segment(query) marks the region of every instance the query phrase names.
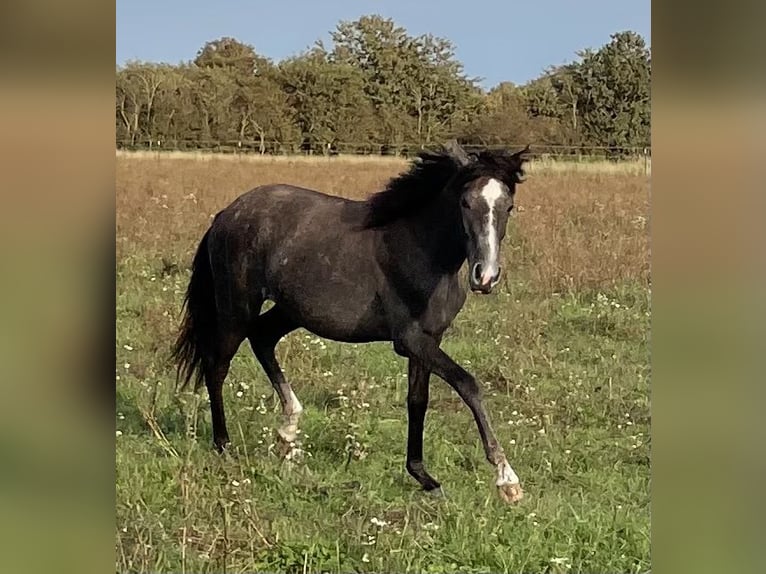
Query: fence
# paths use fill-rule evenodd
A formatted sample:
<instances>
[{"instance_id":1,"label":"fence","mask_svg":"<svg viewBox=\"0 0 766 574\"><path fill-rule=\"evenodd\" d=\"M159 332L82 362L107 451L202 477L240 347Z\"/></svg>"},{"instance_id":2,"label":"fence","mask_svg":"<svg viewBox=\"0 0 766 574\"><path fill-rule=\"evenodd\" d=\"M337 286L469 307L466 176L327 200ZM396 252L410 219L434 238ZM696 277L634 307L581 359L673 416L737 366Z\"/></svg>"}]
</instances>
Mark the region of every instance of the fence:
<instances>
[{"instance_id":1,"label":"fence","mask_svg":"<svg viewBox=\"0 0 766 574\"><path fill-rule=\"evenodd\" d=\"M117 149L128 151L202 151L229 154L296 155L373 155L411 157L421 150L438 147L438 143L427 144L406 142L396 143L350 142L335 142L322 145L297 142L287 142L248 140L233 141L199 140L134 140L132 141L117 141ZM559 144L532 143L530 155L534 157L580 161L637 159L651 156L650 146L632 147L568 145ZM486 144L476 142L461 144L468 151L482 149L522 149L528 142L513 144Z\"/></svg>"},{"instance_id":2,"label":"fence","mask_svg":"<svg viewBox=\"0 0 766 574\"><path fill-rule=\"evenodd\" d=\"M144 140L142 141L117 141L117 149L123 151L150 151L157 154L158 158L167 152L200 152L222 154L232 156L310 156L331 158L337 155L362 157L367 156L410 158L423 149L436 149L439 144L399 143L373 143L335 142L320 148L293 142L260 141ZM640 170L639 161L645 175L649 175L651 156L650 146L640 147L579 146L561 144L531 143L530 157L539 160L551 160L584 164L606 162L615 163L630 162ZM499 144L464 143L460 145L469 152L481 149L503 149L516 150L524 148L527 144Z\"/></svg>"}]
</instances>

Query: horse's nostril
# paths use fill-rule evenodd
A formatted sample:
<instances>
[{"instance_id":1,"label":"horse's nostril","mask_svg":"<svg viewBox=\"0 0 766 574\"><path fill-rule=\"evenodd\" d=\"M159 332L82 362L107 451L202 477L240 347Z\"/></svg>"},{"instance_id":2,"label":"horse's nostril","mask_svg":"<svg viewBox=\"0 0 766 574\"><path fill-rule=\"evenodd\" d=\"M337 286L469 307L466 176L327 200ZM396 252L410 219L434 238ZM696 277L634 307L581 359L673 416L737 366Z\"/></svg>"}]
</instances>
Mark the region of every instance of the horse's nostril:
<instances>
[{"instance_id":1,"label":"horse's nostril","mask_svg":"<svg viewBox=\"0 0 766 574\"><path fill-rule=\"evenodd\" d=\"M473 267L472 277L477 284L481 281L481 275L482 267L480 263L476 263Z\"/></svg>"}]
</instances>

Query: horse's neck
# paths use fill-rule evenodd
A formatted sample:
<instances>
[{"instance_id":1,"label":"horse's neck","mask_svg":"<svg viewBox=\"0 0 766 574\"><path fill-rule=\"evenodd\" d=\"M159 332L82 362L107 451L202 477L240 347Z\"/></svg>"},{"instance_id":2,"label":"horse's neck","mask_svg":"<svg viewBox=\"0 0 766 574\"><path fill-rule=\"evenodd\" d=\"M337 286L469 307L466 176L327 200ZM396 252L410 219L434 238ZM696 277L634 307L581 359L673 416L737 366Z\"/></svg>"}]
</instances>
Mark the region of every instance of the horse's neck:
<instances>
[{"instance_id":1,"label":"horse's neck","mask_svg":"<svg viewBox=\"0 0 766 574\"><path fill-rule=\"evenodd\" d=\"M438 204L427 207L415 217L411 218L402 223L409 229L407 235L414 244L409 248L421 253L447 274L457 274L466 258L464 235L459 215L453 213L447 206Z\"/></svg>"}]
</instances>

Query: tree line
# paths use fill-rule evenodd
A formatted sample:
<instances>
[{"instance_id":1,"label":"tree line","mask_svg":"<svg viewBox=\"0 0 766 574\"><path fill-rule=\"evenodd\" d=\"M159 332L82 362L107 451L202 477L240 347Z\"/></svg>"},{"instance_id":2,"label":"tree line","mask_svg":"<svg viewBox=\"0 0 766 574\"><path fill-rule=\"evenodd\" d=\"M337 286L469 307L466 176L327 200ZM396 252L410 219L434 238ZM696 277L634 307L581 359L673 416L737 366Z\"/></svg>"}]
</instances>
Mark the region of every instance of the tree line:
<instances>
[{"instance_id":1,"label":"tree line","mask_svg":"<svg viewBox=\"0 0 766 574\"><path fill-rule=\"evenodd\" d=\"M616 152L649 146L651 53L640 34L629 31L616 33L600 49L578 51L576 61L546 69L541 76L521 86L505 81L487 91L479 87L479 79L467 75L450 40L427 34L415 37L389 19L373 15L350 22L342 21L331 34L331 46L320 42L296 57L274 62L248 45L226 36L206 43L191 61L176 65L131 61L116 69L116 135L118 148L145 149L148 144L174 149L206 149L225 143L265 153L313 152L399 153L454 138L469 144L497 146L531 142L541 148L563 146L611 149Z\"/></svg>"}]
</instances>

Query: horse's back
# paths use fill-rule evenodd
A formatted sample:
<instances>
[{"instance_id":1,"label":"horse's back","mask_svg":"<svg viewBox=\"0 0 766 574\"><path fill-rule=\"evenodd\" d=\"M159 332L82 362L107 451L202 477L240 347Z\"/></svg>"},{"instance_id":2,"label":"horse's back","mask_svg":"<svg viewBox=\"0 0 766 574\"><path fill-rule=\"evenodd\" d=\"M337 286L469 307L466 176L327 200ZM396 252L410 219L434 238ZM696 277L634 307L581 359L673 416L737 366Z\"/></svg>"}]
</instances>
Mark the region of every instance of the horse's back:
<instances>
[{"instance_id":1,"label":"horse's back","mask_svg":"<svg viewBox=\"0 0 766 574\"><path fill-rule=\"evenodd\" d=\"M304 235L319 237L333 232L343 234L358 226L363 207L360 203L308 189L284 184L259 186L240 196L218 214L213 225L213 240L225 238L232 247L243 241L250 250L279 250L282 243L298 241Z\"/></svg>"},{"instance_id":2,"label":"horse's back","mask_svg":"<svg viewBox=\"0 0 766 574\"><path fill-rule=\"evenodd\" d=\"M265 221L271 218L277 218L284 222L294 219L310 218L320 215L336 216L339 220L345 212L359 210L361 203L305 188L284 184L272 184L255 188L241 195L222 211L221 215L228 214L235 220L243 216L249 220Z\"/></svg>"},{"instance_id":3,"label":"horse's back","mask_svg":"<svg viewBox=\"0 0 766 574\"><path fill-rule=\"evenodd\" d=\"M219 276L221 289L237 299L249 302L249 310L262 298L273 300L302 325L328 338L352 340L383 337L388 335L377 316L382 311L377 300L377 278L373 231L362 228L364 203L328 195L308 189L286 185L270 185L254 189L242 195L218 215L211 231L211 258Z\"/></svg>"}]
</instances>

